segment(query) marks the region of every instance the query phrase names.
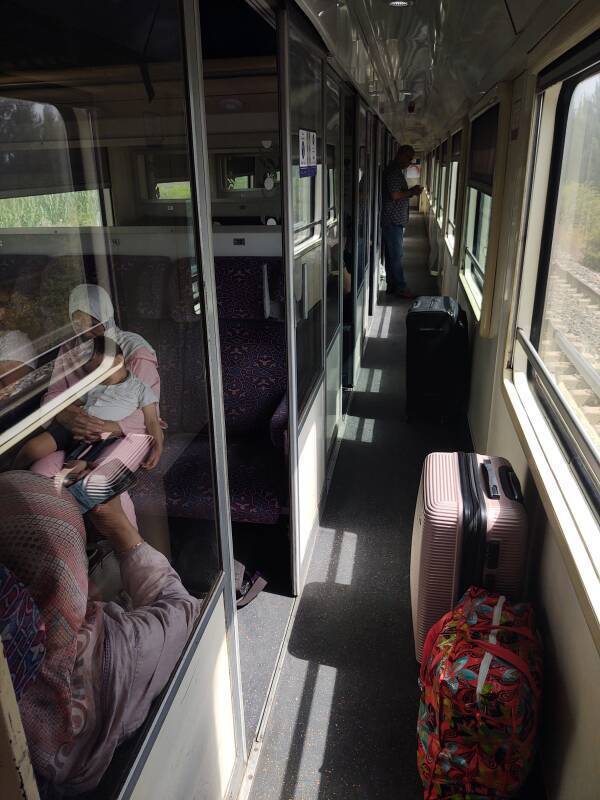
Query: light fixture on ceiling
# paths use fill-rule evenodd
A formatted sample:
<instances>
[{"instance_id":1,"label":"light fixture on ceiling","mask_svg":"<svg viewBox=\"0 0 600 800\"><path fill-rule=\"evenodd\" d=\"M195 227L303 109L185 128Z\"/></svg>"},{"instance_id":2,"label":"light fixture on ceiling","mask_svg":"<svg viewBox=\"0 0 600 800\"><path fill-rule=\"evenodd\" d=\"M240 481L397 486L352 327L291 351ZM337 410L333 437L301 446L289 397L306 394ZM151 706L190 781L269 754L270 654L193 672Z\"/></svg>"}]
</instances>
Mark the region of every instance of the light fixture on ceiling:
<instances>
[{"instance_id":1,"label":"light fixture on ceiling","mask_svg":"<svg viewBox=\"0 0 600 800\"><path fill-rule=\"evenodd\" d=\"M415 0L388 0L389 7L400 8L404 8L409 7L414 5Z\"/></svg>"}]
</instances>

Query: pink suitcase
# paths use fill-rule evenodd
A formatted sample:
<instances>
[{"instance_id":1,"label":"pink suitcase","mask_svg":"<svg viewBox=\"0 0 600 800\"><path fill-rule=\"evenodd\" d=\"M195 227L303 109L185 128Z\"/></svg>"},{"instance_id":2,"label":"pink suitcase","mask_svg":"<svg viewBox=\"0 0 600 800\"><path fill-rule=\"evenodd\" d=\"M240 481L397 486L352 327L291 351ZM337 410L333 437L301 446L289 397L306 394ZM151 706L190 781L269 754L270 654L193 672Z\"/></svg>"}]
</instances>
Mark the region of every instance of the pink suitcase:
<instances>
[{"instance_id":1,"label":"pink suitcase","mask_svg":"<svg viewBox=\"0 0 600 800\"><path fill-rule=\"evenodd\" d=\"M517 600L522 592L527 556L527 518L518 479L508 461L501 458L470 453L432 453L425 458L414 519L411 554L410 579L413 628L417 661L421 661L423 643L431 626L454 606L461 595L471 585L482 586Z\"/></svg>"}]
</instances>

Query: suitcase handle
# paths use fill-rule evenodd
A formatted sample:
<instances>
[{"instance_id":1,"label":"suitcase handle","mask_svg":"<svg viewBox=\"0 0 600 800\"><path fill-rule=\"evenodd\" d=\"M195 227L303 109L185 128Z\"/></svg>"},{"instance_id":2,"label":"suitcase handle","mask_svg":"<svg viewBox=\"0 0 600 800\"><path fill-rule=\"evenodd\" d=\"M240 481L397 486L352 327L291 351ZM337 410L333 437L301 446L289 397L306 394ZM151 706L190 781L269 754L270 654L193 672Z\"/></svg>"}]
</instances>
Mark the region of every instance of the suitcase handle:
<instances>
[{"instance_id":1,"label":"suitcase handle","mask_svg":"<svg viewBox=\"0 0 600 800\"><path fill-rule=\"evenodd\" d=\"M498 478L492 464L491 460L485 459L482 464L482 468L486 483L486 488L487 494L490 499L500 499L499 483Z\"/></svg>"},{"instance_id":2,"label":"suitcase handle","mask_svg":"<svg viewBox=\"0 0 600 800\"><path fill-rule=\"evenodd\" d=\"M516 502L523 503L523 496L519 480L516 474L512 468L507 466L502 466L499 471L502 488L505 496Z\"/></svg>"}]
</instances>

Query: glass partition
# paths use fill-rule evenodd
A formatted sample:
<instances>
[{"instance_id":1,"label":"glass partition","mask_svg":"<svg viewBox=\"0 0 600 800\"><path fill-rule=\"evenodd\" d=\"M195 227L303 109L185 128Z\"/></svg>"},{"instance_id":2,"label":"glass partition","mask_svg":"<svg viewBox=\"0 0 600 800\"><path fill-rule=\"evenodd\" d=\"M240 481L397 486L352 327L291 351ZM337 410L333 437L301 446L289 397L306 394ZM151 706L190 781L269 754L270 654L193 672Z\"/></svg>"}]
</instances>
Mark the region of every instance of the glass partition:
<instances>
[{"instance_id":1,"label":"glass partition","mask_svg":"<svg viewBox=\"0 0 600 800\"><path fill-rule=\"evenodd\" d=\"M46 657L30 665L37 679L25 688L15 683L31 756L43 793L78 794L96 788L103 799L114 795L140 736L153 717L154 702L167 685L221 571L214 488L202 284L203 267L192 210L193 174L179 2L169 0L148 6L124 4L75 4L58 0L52 7L16 1L3 10L4 29L22 33L4 41L0 85L0 239L0 561L31 595L45 624ZM114 752L120 746L119 769L110 769Z\"/></svg>"},{"instance_id":2,"label":"glass partition","mask_svg":"<svg viewBox=\"0 0 600 800\"><path fill-rule=\"evenodd\" d=\"M367 150L368 132L368 115L364 106L359 105L358 132L358 235L357 258L357 289L362 285L368 264L368 244L367 240L368 234L369 194L369 155Z\"/></svg>"},{"instance_id":3,"label":"glass partition","mask_svg":"<svg viewBox=\"0 0 600 800\"><path fill-rule=\"evenodd\" d=\"M327 231L326 236L326 270L327 291L326 346L330 345L340 324L341 308L340 304L341 282L341 192L341 158L340 93L339 86L331 79L326 80L326 131L327 165L326 194L327 201L326 216Z\"/></svg>"},{"instance_id":4,"label":"glass partition","mask_svg":"<svg viewBox=\"0 0 600 800\"><path fill-rule=\"evenodd\" d=\"M296 317L296 344L298 409L301 413L323 369L323 291L322 270L323 244L322 173L323 153L322 130L323 111L322 98L322 62L308 50L304 43L291 32L290 37L290 99L292 143L292 193L294 236L294 290Z\"/></svg>"}]
</instances>

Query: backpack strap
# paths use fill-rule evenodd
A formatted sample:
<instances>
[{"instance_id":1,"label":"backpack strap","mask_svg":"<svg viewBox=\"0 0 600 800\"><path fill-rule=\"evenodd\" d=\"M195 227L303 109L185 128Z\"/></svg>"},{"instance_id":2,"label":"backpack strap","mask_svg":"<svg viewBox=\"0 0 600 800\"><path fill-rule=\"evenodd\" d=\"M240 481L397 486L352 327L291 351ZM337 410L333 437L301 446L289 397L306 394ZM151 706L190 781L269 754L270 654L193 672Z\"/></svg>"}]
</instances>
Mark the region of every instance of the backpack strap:
<instances>
[{"instance_id":1,"label":"backpack strap","mask_svg":"<svg viewBox=\"0 0 600 800\"><path fill-rule=\"evenodd\" d=\"M526 677L537 700L542 692L534 679L526 662L518 655L504 646L496 644L480 639L475 639L468 637L470 641L500 659L510 664L522 673Z\"/></svg>"}]
</instances>

